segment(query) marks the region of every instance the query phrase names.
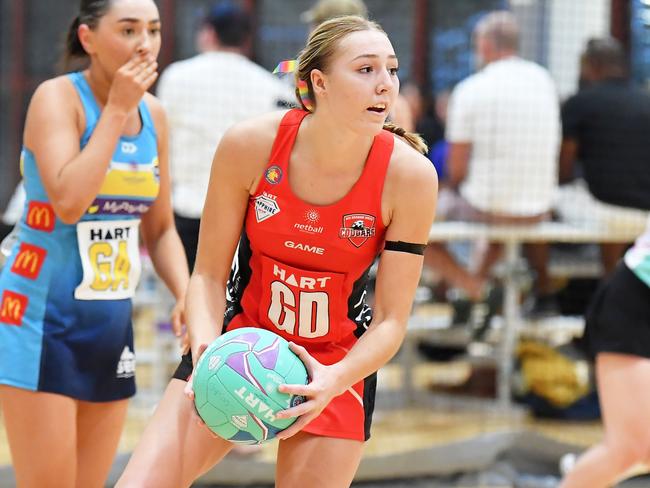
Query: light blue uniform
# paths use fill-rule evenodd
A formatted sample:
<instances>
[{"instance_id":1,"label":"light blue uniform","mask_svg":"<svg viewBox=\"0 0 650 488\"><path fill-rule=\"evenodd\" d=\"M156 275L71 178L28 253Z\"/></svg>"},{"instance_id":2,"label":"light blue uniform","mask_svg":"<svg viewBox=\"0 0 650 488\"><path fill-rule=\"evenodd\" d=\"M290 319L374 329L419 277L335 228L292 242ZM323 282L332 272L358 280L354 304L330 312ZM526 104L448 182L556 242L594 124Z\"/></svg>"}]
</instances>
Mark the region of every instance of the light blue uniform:
<instances>
[{"instance_id":1,"label":"light blue uniform","mask_svg":"<svg viewBox=\"0 0 650 488\"><path fill-rule=\"evenodd\" d=\"M139 107L142 128L138 135L121 137L114 152L104 183L94 202L77 224L68 225L56 218L40 177L34 156L28 148L23 148L21 159L26 195L24 211L18 226L18 239L0 275L0 383L26 389L56 393L87 401L110 401L131 397L135 392L133 334L131 321L132 307L131 298L140 273L138 234L139 217L153 204L159 189L157 138L153 121L145 102L141 100ZM80 141L80 149L87 144L100 116L100 109L82 73L68 75L83 104L87 127Z\"/></svg>"}]
</instances>

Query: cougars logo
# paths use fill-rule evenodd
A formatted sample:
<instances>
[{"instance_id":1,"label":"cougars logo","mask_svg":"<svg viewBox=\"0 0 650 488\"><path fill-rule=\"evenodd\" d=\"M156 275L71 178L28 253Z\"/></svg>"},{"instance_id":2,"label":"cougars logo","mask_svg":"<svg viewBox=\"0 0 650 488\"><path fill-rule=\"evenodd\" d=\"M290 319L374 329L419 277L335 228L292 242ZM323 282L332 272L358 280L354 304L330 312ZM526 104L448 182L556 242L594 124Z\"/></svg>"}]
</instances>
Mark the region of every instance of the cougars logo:
<instances>
[{"instance_id":1,"label":"cougars logo","mask_svg":"<svg viewBox=\"0 0 650 488\"><path fill-rule=\"evenodd\" d=\"M369 237L374 237L376 232L375 225L376 217L368 214L355 213L357 214L348 214L343 216L343 224L339 232L339 238L347 238L355 247L359 248L366 242Z\"/></svg>"}]
</instances>

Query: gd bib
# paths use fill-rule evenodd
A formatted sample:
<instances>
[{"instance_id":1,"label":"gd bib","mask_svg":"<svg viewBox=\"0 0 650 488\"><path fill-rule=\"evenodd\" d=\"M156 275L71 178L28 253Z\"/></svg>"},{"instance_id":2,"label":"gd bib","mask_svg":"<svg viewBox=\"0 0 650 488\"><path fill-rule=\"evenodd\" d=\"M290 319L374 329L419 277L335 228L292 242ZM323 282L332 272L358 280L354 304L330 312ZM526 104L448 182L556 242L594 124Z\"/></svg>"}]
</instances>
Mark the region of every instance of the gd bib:
<instances>
[{"instance_id":1,"label":"gd bib","mask_svg":"<svg viewBox=\"0 0 650 488\"><path fill-rule=\"evenodd\" d=\"M75 290L75 298L81 300L107 300L124 299L133 297L140 276L141 268L139 253L139 242L138 238L139 220L131 220L93 221L81 222L77 224L77 237L83 272L82 280Z\"/></svg>"}]
</instances>

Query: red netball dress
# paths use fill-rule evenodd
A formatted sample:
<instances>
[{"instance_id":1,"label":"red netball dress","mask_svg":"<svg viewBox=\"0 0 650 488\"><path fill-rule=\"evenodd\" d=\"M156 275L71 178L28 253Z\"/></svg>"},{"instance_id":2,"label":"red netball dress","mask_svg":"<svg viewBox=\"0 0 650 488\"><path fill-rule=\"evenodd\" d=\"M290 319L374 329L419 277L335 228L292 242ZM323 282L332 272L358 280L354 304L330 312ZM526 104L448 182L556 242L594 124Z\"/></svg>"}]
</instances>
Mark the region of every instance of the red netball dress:
<instances>
[{"instance_id":1,"label":"red netball dress","mask_svg":"<svg viewBox=\"0 0 650 488\"><path fill-rule=\"evenodd\" d=\"M393 135L385 130L375 137L361 176L349 192L335 204L323 206L310 204L300 199L293 193L289 181L289 160L300 124L308 112L293 109L285 115L279 127L267 167L254 195L250 198L245 220L245 228L238 247L227 289L227 306L225 322L227 330L254 325L268 329L304 347L323 364L332 364L342 359L370 324L372 313L365 300L369 269L384 245L385 227L382 221L381 200L386 173L394 143ZM345 393L333 399L329 406L303 430L315 434L362 440L367 439L373 406L376 379L374 375L357 383Z\"/></svg>"}]
</instances>

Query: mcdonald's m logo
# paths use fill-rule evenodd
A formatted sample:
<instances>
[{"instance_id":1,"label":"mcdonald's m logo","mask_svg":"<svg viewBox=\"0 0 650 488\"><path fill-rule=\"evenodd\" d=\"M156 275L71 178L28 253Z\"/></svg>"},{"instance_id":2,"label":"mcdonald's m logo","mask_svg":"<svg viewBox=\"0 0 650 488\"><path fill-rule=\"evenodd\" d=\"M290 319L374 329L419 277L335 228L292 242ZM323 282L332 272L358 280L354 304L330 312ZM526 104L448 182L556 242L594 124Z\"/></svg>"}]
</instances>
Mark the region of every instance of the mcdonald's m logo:
<instances>
[{"instance_id":1,"label":"mcdonald's m logo","mask_svg":"<svg viewBox=\"0 0 650 488\"><path fill-rule=\"evenodd\" d=\"M48 252L44 249L27 243L21 243L18 253L11 268L11 271L26 278L33 280L37 279L44 261Z\"/></svg>"},{"instance_id":2,"label":"mcdonald's m logo","mask_svg":"<svg viewBox=\"0 0 650 488\"><path fill-rule=\"evenodd\" d=\"M49 232L53 231L55 224L55 215L52 206L45 202L30 201L29 203L26 220L27 225L34 229Z\"/></svg>"},{"instance_id":3,"label":"mcdonald's m logo","mask_svg":"<svg viewBox=\"0 0 650 488\"><path fill-rule=\"evenodd\" d=\"M2 301L0 307L0 322L12 325L21 326L28 303L28 297L8 290L5 290L2 295Z\"/></svg>"}]
</instances>

